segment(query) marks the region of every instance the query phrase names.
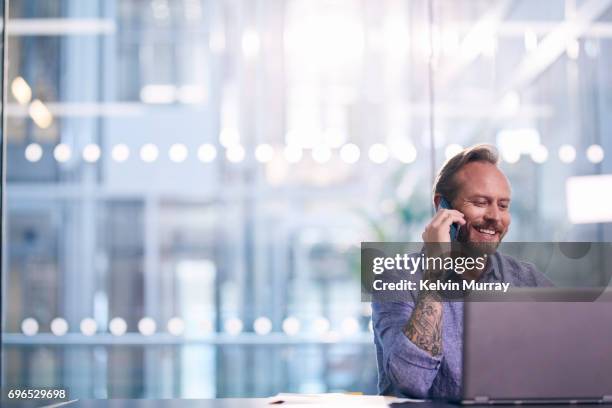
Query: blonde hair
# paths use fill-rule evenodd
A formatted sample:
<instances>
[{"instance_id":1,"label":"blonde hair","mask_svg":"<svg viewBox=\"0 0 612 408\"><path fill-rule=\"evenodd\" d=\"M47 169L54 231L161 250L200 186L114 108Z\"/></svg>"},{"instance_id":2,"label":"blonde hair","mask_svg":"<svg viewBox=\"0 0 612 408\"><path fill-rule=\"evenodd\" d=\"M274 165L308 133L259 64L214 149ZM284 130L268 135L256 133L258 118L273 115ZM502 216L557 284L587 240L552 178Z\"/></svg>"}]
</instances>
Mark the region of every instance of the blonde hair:
<instances>
[{"instance_id":1,"label":"blonde hair","mask_svg":"<svg viewBox=\"0 0 612 408\"><path fill-rule=\"evenodd\" d=\"M499 161L499 155L497 150L494 146L487 144L479 144L464 149L446 161L440 170L435 180L433 187L433 195L440 195L450 202L456 198L457 194L458 186L455 180L455 174L465 165L472 162L486 162L497 166Z\"/></svg>"}]
</instances>

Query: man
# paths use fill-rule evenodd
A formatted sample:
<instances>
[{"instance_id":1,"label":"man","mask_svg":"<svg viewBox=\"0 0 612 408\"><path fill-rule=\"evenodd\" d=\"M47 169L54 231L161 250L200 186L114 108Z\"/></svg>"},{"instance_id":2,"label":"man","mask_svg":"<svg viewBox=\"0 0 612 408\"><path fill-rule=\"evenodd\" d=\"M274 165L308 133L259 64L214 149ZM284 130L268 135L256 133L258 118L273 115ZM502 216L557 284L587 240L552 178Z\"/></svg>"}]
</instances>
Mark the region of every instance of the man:
<instances>
[{"instance_id":1,"label":"man","mask_svg":"<svg viewBox=\"0 0 612 408\"><path fill-rule=\"evenodd\" d=\"M379 394L423 398L459 399L461 395L463 311L463 302L445 302L438 293L423 291L419 293L409 293L412 301L400 302L373 302L373 320L379 377ZM532 265L494 251L508 231L511 220L509 209L511 192L509 181L498 167L498 154L494 147L487 145L477 145L462 151L447 161L438 174L433 189L433 202L437 211L421 235L425 244L450 242L451 223L458 225L457 241L474 246L482 245L494 248L484 269L464 273L460 278L482 282L508 282L513 286L552 286L549 280L538 272ZM453 209L439 208L443 198ZM429 278L430 271L425 271L422 276Z\"/></svg>"}]
</instances>

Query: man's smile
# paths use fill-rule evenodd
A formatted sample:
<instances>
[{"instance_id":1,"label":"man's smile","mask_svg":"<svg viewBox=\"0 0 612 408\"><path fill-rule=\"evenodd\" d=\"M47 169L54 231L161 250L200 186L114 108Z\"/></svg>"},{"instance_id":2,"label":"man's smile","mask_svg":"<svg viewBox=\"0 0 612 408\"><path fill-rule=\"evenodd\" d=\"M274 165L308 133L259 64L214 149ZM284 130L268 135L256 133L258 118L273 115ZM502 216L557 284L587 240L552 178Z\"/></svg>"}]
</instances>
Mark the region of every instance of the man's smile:
<instances>
[{"instance_id":1,"label":"man's smile","mask_svg":"<svg viewBox=\"0 0 612 408\"><path fill-rule=\"evenodd\" d=\"M470 226L473 232L471 240L475 242L496 242L500 240L500 234L498 229L489 227Z\"/></svg>"}]
</instances>

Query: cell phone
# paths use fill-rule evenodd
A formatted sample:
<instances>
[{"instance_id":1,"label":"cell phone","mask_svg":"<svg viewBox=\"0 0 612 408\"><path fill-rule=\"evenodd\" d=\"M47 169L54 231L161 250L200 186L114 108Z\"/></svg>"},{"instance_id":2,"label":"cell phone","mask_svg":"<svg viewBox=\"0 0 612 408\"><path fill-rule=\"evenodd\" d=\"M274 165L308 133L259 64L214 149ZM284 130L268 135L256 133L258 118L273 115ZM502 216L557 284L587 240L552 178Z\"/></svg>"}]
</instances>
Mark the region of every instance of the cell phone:
<instances>
[{"instance_id":1,"label":"cell phone","mask_svg":"<svg viewBox=\"0 0 612 408\"><path fill-rule=\"evenodd\" d=\"M459 228L459 224L457 223L452 223L450 227L450 240L452 241L456 241ZM442 197L439 204L440 208L449 209L453 209L449 201Z\"/></svg>"}]
</instances>

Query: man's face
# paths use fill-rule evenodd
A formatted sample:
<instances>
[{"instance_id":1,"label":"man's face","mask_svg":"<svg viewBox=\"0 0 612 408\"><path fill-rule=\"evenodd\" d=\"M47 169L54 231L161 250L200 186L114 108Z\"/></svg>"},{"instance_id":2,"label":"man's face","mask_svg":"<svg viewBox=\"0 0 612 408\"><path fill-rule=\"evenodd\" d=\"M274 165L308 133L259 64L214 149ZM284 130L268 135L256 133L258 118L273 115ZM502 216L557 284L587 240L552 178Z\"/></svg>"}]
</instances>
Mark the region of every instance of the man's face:
<instances>
[{"instance_id":1,"label":"man's face","mask_svg":"<svg viewBox=\"0 0 612 408\"><path fill-rule=\"evenodd\" d=\"M466 223L459 229L458 240L462 242L479 243L486 243L485 247L491 247L496 249L508 230L511 220L509 209L511 191L509 183L504 174L493 164L486 162L471 162L461 168L455 177L459 191L452 204L453 207L464 214Z\"/></svg>"}]
</instances>

